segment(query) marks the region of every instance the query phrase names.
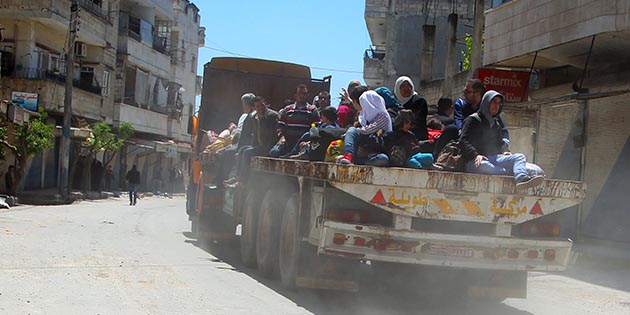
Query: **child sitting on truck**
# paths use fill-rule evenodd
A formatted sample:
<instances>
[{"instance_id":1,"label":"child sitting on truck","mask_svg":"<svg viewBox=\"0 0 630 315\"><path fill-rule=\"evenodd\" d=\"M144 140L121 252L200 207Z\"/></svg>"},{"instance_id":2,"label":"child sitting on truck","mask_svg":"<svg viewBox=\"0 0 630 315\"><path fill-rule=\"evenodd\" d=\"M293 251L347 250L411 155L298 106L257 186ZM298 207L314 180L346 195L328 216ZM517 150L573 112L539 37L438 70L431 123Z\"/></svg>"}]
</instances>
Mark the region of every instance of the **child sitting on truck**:
<instances>
[{"instance_id":1,"label":"child sitting on truck","mask_svg":"<svg viewBox=\"0 0 630 315\"><path fill-rule=\"evenodd\" d=\"M357 150L362 144L368 144L378 142L378 132L390 132L392 128L391 118L385 106L385 101L380 95L364 86L359 86L349 94L354 106L358 112L358 124L348 129L344 137L344 155L336 162L342 164L353 164ZM366 158L357 160L358 164L363 164L377 166L388 166L388 160L387 155L368 148Z\"/></svg>"},{"instance_id":2,"label":"child sitting on truck","mask_svg":"<svg viewBox=\"0 0 630 315\"><path fill-rule=\"evenodd\" d=\"M304 133L297 142L289 154L288 153L289 158L296 159L308 159L310 150L309 147L311 143L310 140L310 131ZM339 128L337 121L338 118L337 111L333 106L327 106L319 111L320 121L318 128L323 129Z\"/></svg>"},{"instance_id":3,"label":"child sitting on truck","mask_svg":"<svg viewBox=\"0 0 630 315\"><path fill-rule=\"evenodd\" d=\"M414 116L411 110L406 109L402 109L394 121L394 131L385 135L385 141L391 166L408 167L418 169L431 169L434 161L432 153L422 153L420 145L414 133L410 129L414 120Z\"/></svg>"}]
</instances>

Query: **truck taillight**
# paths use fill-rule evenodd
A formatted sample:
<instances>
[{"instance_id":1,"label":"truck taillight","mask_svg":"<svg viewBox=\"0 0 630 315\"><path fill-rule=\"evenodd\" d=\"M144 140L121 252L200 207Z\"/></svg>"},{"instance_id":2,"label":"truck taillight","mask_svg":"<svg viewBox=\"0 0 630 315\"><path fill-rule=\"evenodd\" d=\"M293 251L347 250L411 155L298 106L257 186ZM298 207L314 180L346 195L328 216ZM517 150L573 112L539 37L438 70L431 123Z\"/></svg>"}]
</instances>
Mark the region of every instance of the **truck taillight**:
<instances>
[{"instance_id":1,"label":"truck taillight","mask_svg":"<svg viewBox=\"0 0 630 315\"><path fill-rule=\"evenodd\" d=\"M358 210L330 210L326 212L326 219L336 221L347 223L365 223L369 221L369 216L366 212Z\"/></svg>"},{"instance_id":2,"label":"truck taillight","mask_svg":"<svg viewBox=\"0 0 630 315\"><path fill-rule=\"evenodd\" d=\"M341 233L335 233L334 235L333 242L334 244L339 245L344 245L346 240L346 235Z\"/></svg>"},{"instance_id":3,"label":"truck taillight","mask_svg":"<svg viewBox=\"0 0 630 315\"><path fill-rule=\"evenodd\" d=\"M556 251L553 249L546 249L544 253L544 259L548 261L554 261L556 257Z\"/></svg>"},{"instance_id":4,"label":"truck taillight","mask_svg":"<svg viewBox=\"0 0 630 315\"><path fill-rule=\"evenodd\" d=\"M525 236L546 237L555 237L560 236L561 228L559 224L537 223L527 223L522 225L521 230L521 234Z\"/></svg>"},{"instance_id":5,"label":"truck taillight","mask_svg":"<svg viewBox=\"0 0 630 315\"><path fill-rule=\"evenodd\" d=\"M538 250L528 250L527 254L527 258L531 259L535 259L538 258L539 253Z\"/></svg>"}]
</instances>

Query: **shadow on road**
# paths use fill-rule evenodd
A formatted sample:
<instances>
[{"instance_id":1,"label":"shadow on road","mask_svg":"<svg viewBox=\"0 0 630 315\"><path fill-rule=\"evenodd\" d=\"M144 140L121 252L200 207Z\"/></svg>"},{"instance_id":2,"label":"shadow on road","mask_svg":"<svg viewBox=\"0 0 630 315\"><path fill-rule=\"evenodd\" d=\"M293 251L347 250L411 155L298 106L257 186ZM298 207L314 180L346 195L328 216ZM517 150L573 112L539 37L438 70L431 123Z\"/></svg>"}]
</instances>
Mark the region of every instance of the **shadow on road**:
<instances>
[{"instance_id":1,"label":"shadow on road","mask_svg":"<svg viewBox=\"0 0 630 315\"><path fill-rule=\"evenodd\" d=\"M600 259L595 259L584 257L579 257L576 263L569 266L568 270L560 275L573 278L582 281L614 289L630 292L630 262L626 261L615 261Z\"/></svg>"},{"instance_id":2,"label":"shadow on road","mask_svg":"<svg viewBox=\"0 0 630 315\"><path fill-rule=\"evenodd\" d=\"M210 258L216 262L223 262L231 266L231 268L221 267L220 268L243 273L278 293L291 300L299 306L315 314L357 314L366 315L397 314L429 314L444 315L448 314L493 315L526 315L531 313L522 311L502 303L474 301L467 299L458 298L456 294L446 293L437 297L433 294L425 294L414 285L400 285L393 289L389 287L385 288L377 281L372 281L370 266L361 265L364 280L358 293L335 291L325 291L302 289L291 291L283 288L277 276L273 279L268 279L259 275L257 270L245 267L241 262L238 241L214 242L209 244L192 239L192 233L184 232L185 236L189 238L186 242L202 249L216 258Z\"/></svg>"}]
</instances>

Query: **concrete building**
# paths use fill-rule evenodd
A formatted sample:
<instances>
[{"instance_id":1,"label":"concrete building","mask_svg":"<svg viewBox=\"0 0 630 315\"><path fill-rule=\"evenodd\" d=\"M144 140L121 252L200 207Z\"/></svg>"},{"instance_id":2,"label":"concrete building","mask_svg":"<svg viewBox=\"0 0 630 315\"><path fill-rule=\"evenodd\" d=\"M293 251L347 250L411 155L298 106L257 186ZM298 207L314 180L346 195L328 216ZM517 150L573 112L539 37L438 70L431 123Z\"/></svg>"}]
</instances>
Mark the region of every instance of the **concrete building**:
<instances>
[{"instance_id":1,"label":"concrete building","mask_svg":"<svg viewBox=\"0 0 630 315\"><path fill-rule=\"evenodd\" d=\"M146 0L142 1L120 0L116 71L114 82L115 97L114 112L114 127L123 122L129 122L134 126L138 135L131 144L124 149L119 169L114 171L122 176L132 164L137 164L143 176L142 181L147 190L156 188L157 183L156 178L161 177L166 181L168 177L168 170L172 167L183 169L187 167L186 158L190 151L191 135L189 129L189 122L193 114L195 98L199 93L199 79L196 74L199 47L204 45L204 28L200 27L199 9L188 0Z\"/></svg>"},{"instance_id":2,"label":"concrete building","mask_svg":"<svg viewBox=\"0 0 630 315\"><path fill-rule=\"evenodd\" d=\"M2 77L0 84L0 99L9 100L16 97L16 93L29 93L36 97L36 104L32 109L42 108L49 113L49 122L61 126L64 105L65 55L70 18L70 0L2 0L0 8L0 26L2 30L2 38L0 42ZM111 12L117 8L118 0L80 0L80 23L75 52L73 102L74 127L80 122L104 121L112 124L114 115L114 98L111 84L116 62L116 50L118 17ZM25 189L49 188L57 186L59 140L55 142L55 147L32 159L24 184ZM13 163L10 155L0 168L3 173L8 165Z\"/></svg>"},{"instance_id":3,"label":"concrete building","mask_svg":"<svg viewBox=\"0 0 630 315\"><path fill-rule=\"evenodd\" d=\"M78 0L80 21L75 54L75 79L73 93L73 127L79 127L99 121L107 122L115 128L122 122L130 122L137 131L136 136L114 162L115 180L120 180L130 164L138 164L143 174L144 188L149 189L156 170L163 169L162 175L166 180L170 166L185 168L186 152L190 151L191 137L188 128L200 82L196 74L199 47L204 43L204 30L200 25L199 9L188 0ZM64 106L65 52L69 32L71 0L0 0L0 26L3 35L0 42L2 78L0 82L0 98L10 100L15 92L36 94L38 106L49 112L49 121L61 127ZM59 140L55 146L32 160L26 177L24 189L52 188L57 186L59 163ZM0 165L0 171L4 171L7 165ZM72 147L79 146L76 140ZM5 164L11 164L10 157Z\"/></svg>"},{"instance_id":4,"label":"concrete building","mask_svg":"<svg viewBox=\"0 0 630 315\"><path fill-rule=\"evenodd\" d=\"M431 81L444 78L447 73L447 63L450 25L455 25L456 42L451 57L454 74L461 71L462 53L466 48L464 40L467 34L473 34L474 0L440 1L394 0L366 0L365 13L365 18L372 45L366 52L364 58L364 80L369 87L386 86L393 89L395 80L402 75L410 76L417 87ZM456 14L457 19L453 21L448 20L450 14ZM432 98L438 99L442 91L435 91L436 96ZM460 91L462 87L458 85L456 90ZM423 90L419 93L426 96ZM440 85L437 89L441 89L441 80Z\"/></svg>"},{"instance_id":5,"label":"concrete building","mask_svg":"<svg viewBox=\"0 0 630 315\"><path fill-rule=\"evenodd\" d=\"M587 198L580 207L569 212L566 221L568 227L578 227L578 236L626 242L630 242L630 226L626 198L630 193L626 179L630 177L630 77L630 63L627 56L630 49L630 0L583 0L579 1L515 0L497 6L486 12L484 66L533 70L528 102L507 106L505 122L517 136L522 150L530 150L530 158L543 167L550 177L584 181L587 185Z\"/></svg>"}]
</instances>

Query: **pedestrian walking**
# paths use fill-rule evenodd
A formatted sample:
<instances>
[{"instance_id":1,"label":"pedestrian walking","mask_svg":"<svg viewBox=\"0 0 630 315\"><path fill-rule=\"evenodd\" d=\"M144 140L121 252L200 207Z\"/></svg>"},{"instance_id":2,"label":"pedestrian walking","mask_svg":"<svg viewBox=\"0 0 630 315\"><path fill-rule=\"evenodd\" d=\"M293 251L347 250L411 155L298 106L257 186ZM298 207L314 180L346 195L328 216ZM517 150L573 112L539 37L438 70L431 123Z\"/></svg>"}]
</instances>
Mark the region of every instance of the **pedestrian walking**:
<instances>
[{"instance_id":1,"label":"pedestrian walking","mask_svg":"<svg viewBox=\"0 0 630 315\"><path fill-rule=\"evenodd\" d=\"M130 205L136 205L137 201L137 187L139 186L140 182L140 173L137 169L136 165L133 165L131 169L131 170L128 171L126 175L126 179L128 183L129 197L130 201Z\"/></svg>"}]
</instances>

